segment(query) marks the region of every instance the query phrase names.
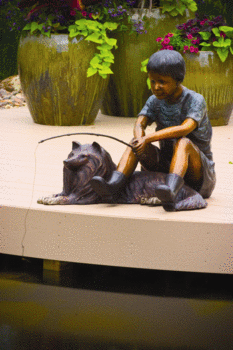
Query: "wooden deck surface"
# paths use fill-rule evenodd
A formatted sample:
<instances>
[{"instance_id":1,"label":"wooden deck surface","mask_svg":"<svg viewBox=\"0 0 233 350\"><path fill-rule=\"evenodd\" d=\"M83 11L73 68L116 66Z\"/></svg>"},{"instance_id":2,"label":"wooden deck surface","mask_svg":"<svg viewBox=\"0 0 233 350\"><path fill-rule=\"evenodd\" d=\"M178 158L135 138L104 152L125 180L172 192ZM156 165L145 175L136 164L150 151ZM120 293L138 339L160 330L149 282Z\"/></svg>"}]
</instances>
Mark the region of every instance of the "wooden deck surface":
<instances>
[{"instance_id":1,"label":"wooden deck surface","mask_svg":"<svg viewBox=\"0 0 233 350\"><path fill-rule=\"evenodd\" d=\"M27 107L0 110L0 123L1 127L0 140L0 176L1 180L0 203L0 253L22 255L53 260L157 269L221 273L233 273L233 163L233 133L233 115L228 126L214 127L212 147L216 164L217 184L211 198L207 200L209 206L203 210L169 213L164 211L162 207L152 207L136 205L110 205L106 204L82 206L45 206L36 203L39 197L61 192L62 188L62 163L70 151L72 140L84 143L99 142L111 155L117 164L125 146L107 138L88 136L75 136L56 139L37 145L40 140L56 135L75 132L93 132L106 134L117 137L127 142L131 139L134 120L128 118L110 117L99 114L94 126L70 127L44 126L33 123ZM151 125L150 130L155 129Z\"/></svg>"}]
</instances>

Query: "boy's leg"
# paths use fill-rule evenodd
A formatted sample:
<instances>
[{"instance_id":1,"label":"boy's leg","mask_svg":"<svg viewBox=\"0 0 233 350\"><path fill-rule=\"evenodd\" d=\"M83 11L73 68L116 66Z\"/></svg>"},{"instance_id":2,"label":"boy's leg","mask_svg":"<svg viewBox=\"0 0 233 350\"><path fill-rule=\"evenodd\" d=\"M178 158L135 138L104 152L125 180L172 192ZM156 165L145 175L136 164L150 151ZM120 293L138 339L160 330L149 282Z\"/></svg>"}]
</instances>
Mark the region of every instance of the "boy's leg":
<instances>
[{"instance_id":1,"label":"boy's leg","mask_svg":"<svg viewBox=\"0 0 233 350\"><path fill-rule=\"evenodd\" d=\"M130 147L127 147L118 165L117 170L113 172L109 180L107 181L103 178L99 176L94 176L90 182L91 185L95 192L101 196L103 200L109 201L113 201L115 199L120 195L121 191L124 186L126 182L128 177L133 173L136 167L138 162L137 158Z\"/></svg>"},{"instance_id":2,"label":"boy's leg","mask_svg":"<svg viewBox=\"0 0 233 350\"><path fill-rule=\"evenodd\" d=\"M150 144L146 149L144 154L142 156L138 157L134 154L133 150L129 147L125 150L117 167L117 171L113 171L111 178L107 182L102 178L98 176L93 177L91 181L91 185L95 192L96 192L102 197L113 197L113 199L120 195L120 193L124 186L127 180L133 173L139 161L146 170L153 171L157 171L158 164L159 160L159 149L155 146Z\"/></svg>"},{"instance_id":3,"label":"boy's leg","mask_svg":"<svg viewBox=\"0 0 233 350\"><path fill-rule=\"evenodd\" d=\"M181 138L176 142L170 167L170 173L174 173L178 175L183 178L185 175L187 179L194 183L200 183L201 179L202 179L203 175L202 165L200 152L197 146L192 143L192 141L187 138Z\"/></svg>"},{"instance_id":4,"label":"boy's leg","mask_svg":"<svg viewBox=\"0 0 233 350\"><path fill-rule=\"evenodd\" d=\"M136 156L130 147L127 147L121 158L119 163L117 167L117 171L122 173L128 178L134 171L138 163L138 160Z\"/></svg>"},{"instance_id":5,"label":"boy's leg","mask_svg":"<svg viewBox=\"0 0 233 350\"><path fill-rule=\"evenodd\" d=\"M162 202L163 206L165 210L170 211L174 210L175 204L175 200L178 193L184 183L184 175L192 184L199 186L203 175L201 158L199 150L188 138L182 138L177 141L175 145L169 173L166 178L166 181L165 185L161 185L156 189L156 193L158 197Z\"/></svg>"}]
</instances>

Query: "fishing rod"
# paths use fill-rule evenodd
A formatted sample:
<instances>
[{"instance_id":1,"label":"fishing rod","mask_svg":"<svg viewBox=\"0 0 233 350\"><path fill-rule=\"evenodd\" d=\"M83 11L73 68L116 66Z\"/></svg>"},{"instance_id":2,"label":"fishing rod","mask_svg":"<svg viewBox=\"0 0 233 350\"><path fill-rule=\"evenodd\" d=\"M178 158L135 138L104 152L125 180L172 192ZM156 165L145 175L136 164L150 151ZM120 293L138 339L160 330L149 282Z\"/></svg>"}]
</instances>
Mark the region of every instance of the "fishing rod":
<instances>
[{"instance_id":1,"label":"fishing rod","mask_svg":"<svg viewBox=\"0 0 233 350\"><path fill-rule=\"evenodd\" d=\"M104 134L93 133L89 132L80 132L78 133L72 133L59 135L44 139L38 142L39 144L44 142L50 140L57 138L68 136L77 135L91 135L103 137L109 138L119 142L133 149L133 146L127 143L126 142L115 137Z\"/></svg>"}]
</instances>

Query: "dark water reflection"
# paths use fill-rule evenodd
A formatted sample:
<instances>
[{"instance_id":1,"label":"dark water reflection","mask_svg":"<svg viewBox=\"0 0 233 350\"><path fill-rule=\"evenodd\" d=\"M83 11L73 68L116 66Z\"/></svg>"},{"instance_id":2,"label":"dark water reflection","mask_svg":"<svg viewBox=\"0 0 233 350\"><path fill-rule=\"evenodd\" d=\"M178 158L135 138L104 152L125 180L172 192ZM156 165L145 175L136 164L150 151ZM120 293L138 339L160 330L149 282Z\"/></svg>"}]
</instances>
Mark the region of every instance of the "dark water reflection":
<instances>
[{"instance_id":1,"label":"dark water reflection","mask_svg":"<svg viewBox=\"0 0 233 350\"><path fill-rule=\"evenodd\" d=\"M78 264L70 264L60 274L52 272L43 272L42 261L35 259L22 259L18 257L0 255L1 270L0 283L0 350L25 350L29 349L68 350L72 349L89 350L114 350L191 349L229 350L233 349L233 300L232 275L215 275L130 269Z\"/></svg>"}]
</instances>

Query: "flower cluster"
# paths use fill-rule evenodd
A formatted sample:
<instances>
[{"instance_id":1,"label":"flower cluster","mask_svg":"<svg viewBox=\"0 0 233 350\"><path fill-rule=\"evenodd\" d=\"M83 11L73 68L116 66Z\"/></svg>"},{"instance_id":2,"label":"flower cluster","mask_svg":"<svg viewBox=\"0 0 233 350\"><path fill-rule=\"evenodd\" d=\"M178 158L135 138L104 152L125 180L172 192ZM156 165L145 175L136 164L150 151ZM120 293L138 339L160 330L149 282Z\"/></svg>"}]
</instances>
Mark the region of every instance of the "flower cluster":
<instances>
[{"instance_id":1,"label":"flower cluster","mask_svg":"<svg viewBox=\"0 0 233 350\"><path fill-rule=\"evenodd\" d=\"M10 30L21 30L26 24L37 23L38 26L43 25L37 29L43 34L48 33L68 33L68 27L76 22L75 21L83 18L87 19L96 20L101 23L109 22L120 23L118 30L123 30L127 28L132 30L140 34L145 33L144 26L144 22L140 20L137 22L130 20L130 14L129 10L135 5L136 0L48 0L0 0L1 17L6 19L11 23ZM130 21L123 21L128 18ZM20 16L20 24L18 19ZM122 24L126 22L126 26Z\"/></svg>"},{"instance_id":2,"label":"flower cluster","mask_svg":"<svg viewBox=\"0 0 233 350\"><path fill-rule=\"evenodd\" d=\"M172 50L176 50L183 53L188 52L194 53L198 53L203 47L203 43L204 41L202 33L206 32L210 33L209 36L209 42L212 43L217 40L213 30L215 28L226 25L223 20L222 16L213 17L209 18L205 17L200 18L197 14L196 17L187 21L187 22L177 26L174 33L169 33L163 38L159 37L155 40L161 44L161 50L167 49ZM220 36L224 38L227 37L225 33L220 31Z\"/></svg>"}]
</instances>

